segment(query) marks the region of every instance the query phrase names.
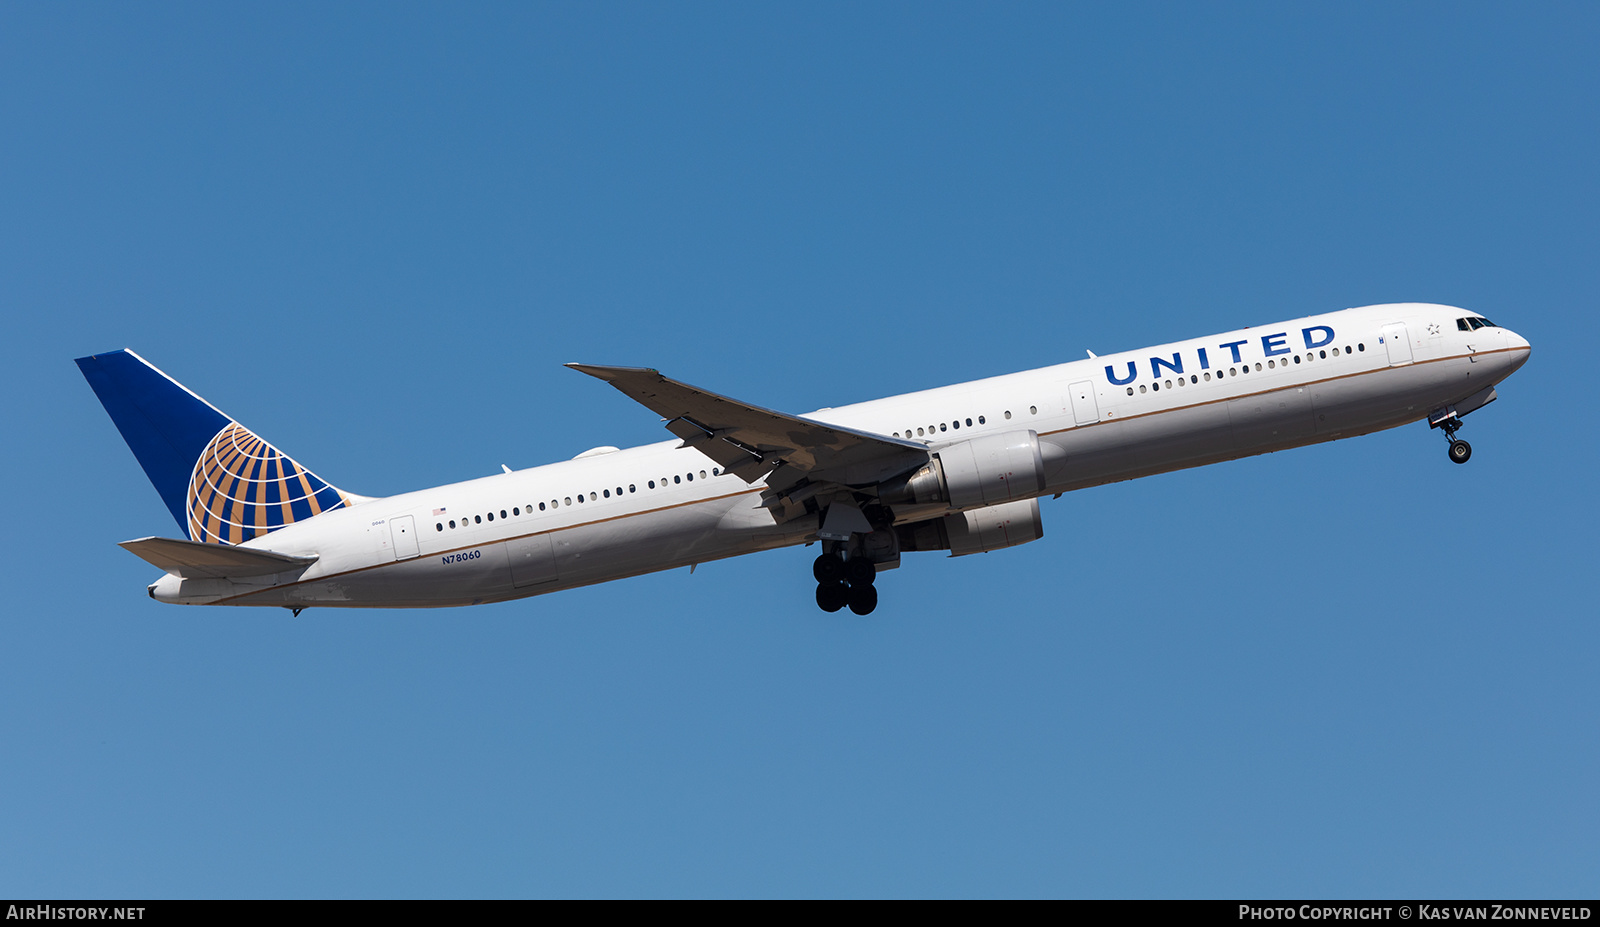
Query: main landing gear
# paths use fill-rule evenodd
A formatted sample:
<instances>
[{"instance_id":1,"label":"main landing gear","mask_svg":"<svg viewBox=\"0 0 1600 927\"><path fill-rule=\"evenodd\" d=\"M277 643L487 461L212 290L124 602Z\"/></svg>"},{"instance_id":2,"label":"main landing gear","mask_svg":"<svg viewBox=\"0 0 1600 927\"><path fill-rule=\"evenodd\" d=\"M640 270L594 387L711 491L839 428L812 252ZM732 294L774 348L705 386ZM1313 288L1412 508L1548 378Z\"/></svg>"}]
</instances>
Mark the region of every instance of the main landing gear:
<instances>
[{"instance_id":1,"label":"main landing gear","mask_svg":"<svg viewBox=\"0 0 1600 927\"><path fill-rule=\"evenodd\" d=\"M1458 418L1450 418L1439 424L1450 442L1448 454L1451 461L1458 464L1464 464L1470 459L1472 451L1470 444L1464 440L1455 438L1455 434L1462 424Z\"/></svg>"},{"instance_id":2,"label":"main landing gear","mask_svg":"<svg viewBox=\"0 0 1600 927\"><path fill-rule=\"evenodd\" d=\"M857 615L866 616L876 608L878 597L874 583L876 576L876 565L861 556L842 560L838 550L826 550L813 563L813 574L817 581L816 600L819 607L828 613L836 612L847 606Z\"/></svg>"}]
</instances>

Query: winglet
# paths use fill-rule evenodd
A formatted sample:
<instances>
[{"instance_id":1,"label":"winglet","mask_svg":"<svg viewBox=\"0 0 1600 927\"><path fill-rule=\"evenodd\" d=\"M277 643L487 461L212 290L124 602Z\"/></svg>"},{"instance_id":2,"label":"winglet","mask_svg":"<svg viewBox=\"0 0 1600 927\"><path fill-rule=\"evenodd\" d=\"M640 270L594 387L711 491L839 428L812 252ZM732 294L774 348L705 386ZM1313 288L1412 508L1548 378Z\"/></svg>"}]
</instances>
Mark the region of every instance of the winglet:
<instances>
[{"instance_id":1,"label":"winglet","mask_svg":"<svg viewBox=\"0 0 1600 927\"><path fill-rule=\"evenodd\" d=\"M660 375L659 370L651 368L593 365L577 363L566 363L566 367L608 382L614 381L620 377L635 374Z\"/></svg>"}]
</instances>

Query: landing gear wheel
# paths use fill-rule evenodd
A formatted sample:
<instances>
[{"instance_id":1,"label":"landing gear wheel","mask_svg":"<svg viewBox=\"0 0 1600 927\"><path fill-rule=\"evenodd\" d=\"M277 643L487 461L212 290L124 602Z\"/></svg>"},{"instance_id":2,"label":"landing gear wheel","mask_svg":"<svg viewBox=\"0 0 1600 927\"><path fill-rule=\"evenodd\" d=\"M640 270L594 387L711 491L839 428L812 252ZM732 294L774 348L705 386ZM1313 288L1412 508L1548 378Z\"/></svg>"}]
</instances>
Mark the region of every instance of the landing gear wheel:
<instances>
[{"instance_id":1,"label":"landing gear wheel","mask_svg":"<svg viewBox=\"0 0 1600 927\"><path fill-rule=\"evenodd\" d=\"M1470 444L1464 440L1456 439L1451 442L1449 449L1449 456L1452 462L1459 464L1465 464L1470 458L1472 451Z\"/></svg>"},{"instance_id":2,"label":"landing gear wheel","mask_svg":"<svg viewBox=\"0 0 1600 927\"><path fill-rule=\"evenodd\" d=\"M844 562L845 577L852 586L870 586L876 580L876 567L872 562L860 557L855 557Z\"/></svg>"},{"instance_id":3,"label":"landing gear wheel","mask_svg":"<svg viewBox=\"0 0 1600 927\"><path fill-rule=\"evenodd\" d=\"M843 582L836 581L819 584L816 591L816 603L823 611L831 613L838 611L851 601L851 590Z\"/></svg>"},{"instance_id":4,"label":"landing gear wheel","mask_svg":"<svg viewBox=\"0 0 1600 927\"><path fill-rule=\"evenodd\" d=\"M813 576L819 584L826 584L836 582L843 578L845 568L844 563L835 554L825 553L816 558L813 565Z\"/></svg>"},{"instance_id":5,"label":"landing gear wheel","mask_svg":"<svg viewBox=\"0 0 1600 927\"><path fill-rule=\"evenodd\" d=\"M862 616L870 614L876 607L878 600L878 593L873 585L859 585L849 588L848 606L854 614Z\"/></svg>"}]
</instances>

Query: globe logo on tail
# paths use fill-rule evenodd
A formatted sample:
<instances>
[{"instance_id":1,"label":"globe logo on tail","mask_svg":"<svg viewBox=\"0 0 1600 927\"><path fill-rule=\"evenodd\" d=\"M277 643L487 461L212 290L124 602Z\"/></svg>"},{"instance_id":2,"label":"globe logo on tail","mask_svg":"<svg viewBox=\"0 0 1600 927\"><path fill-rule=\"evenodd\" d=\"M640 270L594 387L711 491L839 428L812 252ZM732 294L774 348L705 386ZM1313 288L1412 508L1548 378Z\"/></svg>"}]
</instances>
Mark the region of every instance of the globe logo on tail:
<instances>
[{"instance_id":1,"label":"globe logo on tail","mask_svg":"<svg viewBox=\"0 0 1600 927\"><path fill-rule=\"evenodd\" d=\"M354 503L352 498L323 480L238 423L232 421L213 437L196 461L187 493L187 528L191 541L236 545L300 520Z\"/></svg>"}]
</instances>

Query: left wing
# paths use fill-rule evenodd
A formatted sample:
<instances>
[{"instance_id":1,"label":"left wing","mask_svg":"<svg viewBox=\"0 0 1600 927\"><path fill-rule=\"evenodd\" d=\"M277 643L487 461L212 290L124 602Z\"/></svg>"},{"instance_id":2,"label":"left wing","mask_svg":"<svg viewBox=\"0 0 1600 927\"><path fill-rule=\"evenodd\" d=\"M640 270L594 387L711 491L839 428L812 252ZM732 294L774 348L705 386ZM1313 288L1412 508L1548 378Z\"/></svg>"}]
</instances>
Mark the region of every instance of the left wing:
<instances>
[{"instance_id":1,"label":"left wing","mask_svg":"<svg viewBox=\"0 0 1600 927\"><path fill-rule=\"evenodd\" d=\"M770 488L782 491L805 481L859 486L876 483L927 462L928 448L917 442L821 422L759 407L667 378L654 369L570 364L566 366L610 383L616 389L665 418L667 429L749 484L767 475Z\"/></svg>"}]
</instances>

